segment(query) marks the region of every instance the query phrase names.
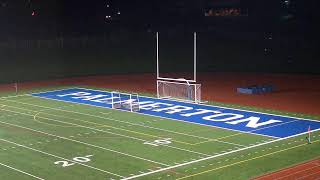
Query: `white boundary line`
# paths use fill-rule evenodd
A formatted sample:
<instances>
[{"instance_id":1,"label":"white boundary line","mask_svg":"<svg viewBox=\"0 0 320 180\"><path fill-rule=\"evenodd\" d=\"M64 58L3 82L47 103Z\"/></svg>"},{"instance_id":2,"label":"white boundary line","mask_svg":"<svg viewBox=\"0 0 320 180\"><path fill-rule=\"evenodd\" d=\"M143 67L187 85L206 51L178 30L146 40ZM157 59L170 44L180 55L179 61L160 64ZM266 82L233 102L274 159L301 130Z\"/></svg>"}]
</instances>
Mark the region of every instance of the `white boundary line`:
<instances>
[{"instance_id":1,"label":"white boundary line","mask_svg":"<svg viewBox=\"0 0 320 180\"><path fill-rule=\"evenodd\" d=\"M17 95L8 96L0 97L0 100L10 98L25 96L33 96L32 94L44 93L42 92L30 92L32 93L28 93ZM44 92L53 92L57 91L66 90L77 88L79 87L74 86L76 87L64 88L59 90L45 91Z\"/></svg>"},{"instance_id":2,"label":"white boundary line","mask_svg":"<svg viewBox=\"0 0 320 180\"><path fill-rule=\"evenodd\" d=\"M213 105L201 104L201 105L209 107L216 107L221 108L234 110L248 112L261 114L277 116L281 117L292 118L296 119L312 121L319 122L320 120L309 119L305 118L296 117L292 116L280 115L276 114L268 113L257 111L253 111L242 109L232 108L223 106ZM36 97L40 97L38 96L31 95L34 94L38 94L54 92L66 90L75 89L81 89L95 91L107 93L111 93L108 91L107 91L96 89L92 89L79 87L75 86L75 87L63 89L57 90L47 91L35 93L29 94L31 96ZM154 97L145 96L141 96L139 97L151 98L156 100L158 98ZM192 104L198 105L200 104L189 102L187 103ZM185 103L186 102L180 101L177 102ZM166 101L170 101L174 102L175 101L169 100ZM28 95L27 93L26 95Z\"/></svg>"},{"instance_id":3,"label":"white boundary line","mask_svg":"<svg viewBox=\"0 0 320 180\"><path fill-rule=\"evenodd\" d=\"M255 133L253 132L260 130L260 129L257 129L250 131L243 131L239 130L231 129L215 126L207 125L199 123L193 122L189 122L187 121L170 118L158 116L147 114L136 112L131 112L134 113L144 115L166 119L168 119L182 122L200 125L204 126L213 127L221 129L224 129L237 132L240 132L244 134L251 134L261 136L269 137L277 139L281 137L279 137L273 136ZM104 108L104 109L108 107L106 107L98 106L90 104L76 102L70 101L61 100L44 97L37 96L33 96L31 97L36 97L44 99L52 100L70 103L86 105L95 107ZM288 118L293 118L294 120L283 123L282 123L275 125L266 127L261 129L266 129L270 127L280 126L281 125L286 124L297 121L302 118L299 118L290 117ZM97 91L99 92L110 93L106 91L94 90L94 89L78 88L81 89L92 91ZM8 100L4 100L7 101L13 101L18 103L25 104L33 105L33 104L18 102L20 101ZM320 121L305 119L301 119L304 120L318 122ZM129 111L118 109L116 110L127 112ZM58 90L54 91L51 92L62 91L64 90L62 90ZM43 107L44 106L34 105L35 106ZM218 106L210 106L213 107L220 107ZM71 88L69 89L73 89L75 88ZM251 112L253 111L249 111L247 112ZM271 115L273 114L269 114L267 115ZM46 92L45 92L43 93L48 93ZM142 96L140 97L145 97L143 96ZM148 97L146 98L151 98L149 97ZM192 103L190 104L195 104L193 103ZM205 105L203 106L208 106L206 105ZM262 113L260 114L265 114L263 113ZM228 144L229 143L225 142L226 143Z\"/></svg>"},{"instance_id":4,"label":"white boundary line","mask_svg":"<svg viewBox=\"0 0 320 180\"><path fill-rule=\"evenodd\" d=\"M6 101L10 101L22 104L30 105L31 106L40 107L48 109L56 110L57 111L61 111L78 114L85 115L98 118L110 120L115 121L123 122L123 121L112 119L114 118L108 118L94 115L90 114L73 111L66 110L62 109L55 108L44 106L28 103L11 100L4 100ZM238 144L225 141L221 141L216 139L212 139L198 136L190 135L189 136L193 137L202 138L207 140L214 141L226 144L239 146L246 147L245 145ZM58 100L47 98L38 97L36 98L58 101L62 102L73 103L68 101ZM109 108L106 108L102 107L88 104L80 103L75 103L73 104L87 105L100 108L107 109ZM139 125L140 124L134 124L129 122L125 122L127 123L144 127L148 127L154 129L160 130L160 129L152 127ZM165 131L173 133L173 132L168 130L164 130L163 128L163 131ZM148 115L149 116L160 118L158 116ZM24 108L20 108L12 106L10 106L18 109L22 109ZM179 120L175 120L181 122L187 122L185 121ZM128 111L117 109L118 110L126 112L128 112ZM196 124L199 125L197 123L189 122L188 123ZM184 134L182 133L174 132L174 133L179 134ZM214 127L212 126L211 126L203 125L209 127ZM136 114L140 114L141 116L141 112ZM65 118L69 118L70 119L69 117L65 117ZM278 138L276 137L271 137L274 138ZM52 116L56 116L58 115L54 115ZM35 96L30 96L33 97ZM24 109L27 110L29 109ZM132 112L135 113L137 112ZM9 105L8 107L10 107ZM47 112L46 114L48 114ZM169 119L168 117L167 119ZM240 130L239 132L241 132ZM187 135L186 133L185 135Z\"/></svg>"},{"instance_id":5,"label":"white boundary line","mask_svg":"<svg viewBox=\"0 0 320 180\"><path fill-rule=\"evenodd\" d=\"M225 107L224 106L212 105L201 104L201 105L209 107L216 107L221 108L234 110L248 112L262 114L276 116L290 118L299 119L301 120L305 120L319 122L319 120L316 120L304 118L295 117L291 116L281 115L269 113L261 112L257 111L253 111L241 109ZM67 88L70 89L81 89L95 91L110 93L107 91L92 89L77 87L73 87L75 88ZM153 97L144 96L140 96L140 97L151 98L157 100L157 98ZM191 104L199 105L200 104L194 103L188 103ZM174 102L175 101L169 100L166 101L170 101ZM45 93L47 92L42 92ZM184 103L186 102L181 102ZM37 95L36 97L38 97ZM180 102L179 100L178 102Z\"/></svg>"},{"instance_id":6,"label":"white boundary line","mask_svg":"<svg viewBox=\"0 0 320 180\"><path fill-rule=\"evenodd\" d=\"M303 133L297 134L283 138L277 139L263 143L247 147L224 153L208 157L193 161L165 168L138 175L125 178L124 179L124 180L129 179L131 179L144 176L155 173L165 171L171 169L180 167L191 164L203 161L230 154L249 149L276 142L291 138L302 135L307 133L309 132L305 132ZM212 107L220 107L228 109L232 109L241 111L257 113L271 115L283 117L296 118L294 119L307 120L311 121L320 122L318 121L309 119L292 117L288 116L277 115L275 114L263 113L251 111L236 109L232 108L228 108L220 106L210 106ZM83 89L90 90L90 89L83 88L79 88L79 89ZM314 129L316 130L309 131L312 132L316 131L319 129ZM102 92L107 92L105 91L99 91ZM205 106L209 106L210 105L203 105ZM65 101L63 102L67 102L69 101ZM72 89L74 88L69 88ZM61 91L63 90L58 90ZM95 90L98 91L100 90Z\"/></svg>"},{"instance_id":7,"label":"white boundary line","mask_svg":"<svg viewBox=\"0 0 320 180\"><path fill-rule=\"evenodd\" d=\"M18 95L8 96L0 97L0 100L5 99L17 97L26 96L32 96L29 94L21 94L23 95Z\"/></svg>"},{"instance_id":8,"label":"white boundary line","mask_svg":"<svg viewBox=\"0 0 320 180\"><path fill-rule=\"evenodd\" d=\"M176 134L192 137L200 139L209 140L213 140L213 139L205 137L193 135L192 134L188 134L175 131L165 129L149 126L133 123L112 118L99 116L88 114L84 113L89 116L96 117L103 119L112 120L112 121L124 123L132 125L144 127L157 130L171 133ZM107 113L101 112L100 113L105 115L109 115L111 113ZM79 112L75 112L73 113L77 113Z\"/></svg>"},{"instance_id":9,"label":"white boundary line","mask_svg":"<svg viewBox=\"0 0 320 180\"><path fill-rule=\"evenodd\" d=\"M20 144L4 139L0 138L0 141L6 142L12 144L13 144L20 147L27 149L44 154L48 156L54 157L60 159L61 159L78 164L92 169L112 175L119 177L124 178L123 176L117 174L104 170L88 165L75 161L68 159L52 154L39 150L33 148Z\"/></svg>"},{"instance_id":10,"label":"white boundary line","mask_svg":"<svg viewBox=\"0 0 320 180\"><path fill-rule=\"evenodd\" d=\"M33 129L27 127L14 124L1 121L0 122L0 123L12 126L17 127L31 131L47 135L48 136L56 137L61 139L70 141L78 143L92 147L109 151L109 149L96 145L80 141L76 140L61 136L52 134L45 132ZM147 159L140 158L140 160L142 160L154 163L165 166L170 166L165 164L164 164L151 161ZM125 154L124 152L122 155Z\"/></svg>"},{"instance_id":11,"label":"white boundary line","mask_svg":"<svg viewBox=\"0 0 320 180\"><path fill-rule=\"evenodd\" d=\"M209 127L213 127L218 129L222 129L236 132L240 132L244 134L250 134L254 135L267 137L271 138L275 138L275 139L279 138L279 137L267 135L262 134L254 133L248 131L244 131L232 129L230 129L222 127L209 125L193 122L186 121L182 120L165 117L148 114L146 114L138 112L130 112L136 114L148 116L160 118L164 119L177 121L186 123L199 125ZM111 108L100 106L84 103L69 101L64 100L54 99L47 97L36 96L32 96L32 97L36 97L42 99L58 101L63 102L71 103L75 104L86 105L94 107L97 107L105 109L111 109ZM10 100L5 100L8 101L12 101L17 102L23 104L29 104L27 103L23 103L18 101ZM121 109L117 109L118 111L129 112L131 111L129 111L123 110ZM155 100L157 100L156 98Z\"/></svg>"},{"instance_id":12,"label":"white boundary line","mask_svg":"<svg viewBox=\"0 0 320 180\"><path fill-rule=\"evenodd\" d=\"M52 121L58 122L80 127L90 129L97 131L115 135L124 137L144 142L149 142L146 140L142 139L124 135L103 130L85 126L73 123L61 121L49 118L43 117L38 117L41 118L46 119ZM34 120L38 114L39 115L41 112L36 111L23 108L20 108L12 106L6 106L8 107L12 107L18 109L22 109L30 111L37 112L35 115L28 114L11 110L1 109L0 110L6 111L19 114L30 116L34 116ZM174 149L200 155L207 156L211 156L211 155L194 151L186 149L176 147L168 145L161 145L164 146ZM166 166L170 166L169 165L157 162L150 160L145 159L137 156L130 155L130 156L138 158L155 163ZM92 123L98 125L102 125L103 127L103 124L102 124L91 122ZM75 120L78 120L76 119L75 119L67 117L67 118ZM111 150L112 149L108 150L111 151ZM47 114L50 115L52 114ZM117 152L120 153L122 152ZM46 114L45 112L44 114ZM55 116L54 114L53 116ZM112 151L114 151L113 149ZM125 154L124 152L123 154ZM128 153L127 155L129 155Z\"/></svg>"},{"instance_id":13,"label":"white boundary line","mask_svg":"<svg viewBox=\"0 0 320 180\"><path fill-rule=\"evenodd\" d=\"M2 163L0 163L0 165L1 165L10 169L21 173L32 177L40 180L44 180L44 179L31 174L23 171L15 168Z\"/></svg>"},{"instance_id":14,"label":"white boundary line","mask_svg":"<svg viewBox=\"0 0 320 180\"><path fill-rule=\"evenodd\" d=\"M157 162L143 158L136 156L120 152L115 150L104 148L102 149L106 150L123 155L138 159L143 160L157 164L165 166L170 166L168 165L163 163ZM54 120L49 118L41 117L41 118L49 120L54 121L71 125L85 128L97 131L104 132L111 134L119 135L121 134L116 134L111 132L105 131L98 129L88 127L72 123L65 122L57 120ZM33 116L34 118L34 115L18 112L10 110L1 109L1 110L8 111L14 113L30 116ZM135 137L134 139L139 140L141 139L136 138ZM126 136L124 137L130 138L129 136L128 136ZM144 142L147 142L144 140L140 140ZM2 120L1 122L3 123ZM125 135L120 135L123 136ZM134 137L130 137L132 138ZM101 146L100 148L102 148Z\"/></svg>"},{"instance_id":15,"label":"white boundary line","mask_svg":"<svg viewBox=\"0 0 320 180\"><path fill-rule=\"evenodd\" d=\"M212 127L229 130L231 131L240 132L246 134L251 134L260 136L264 136L278 139L280 137L277 137L266 135L249 132L241 131L239 130L229 129L221 127L213 126L197 123L180 120L169 118L140 113L138 112L131 112L133 113L145 115L164 119L168 119L182 122L200 125L205 126ZM283 117L291 118L300 120L304 120L318 122L320 121L315 120L286 116L277 115L273 114L263 113L238 109L230 108L228 108L220 106L202 105L204 106L213 107L217 107L221 108L230 109L241 111L257 113L263 114L276 116ZM81 103L69 101L54 99L44 97L36 96L31 95L31 97L36 97L44 99L52 100L70 103L85 105L106 109L106 107L99 106L83 103ZM93 89L82 88L76 87L72 87L74 88L69 88L64 90L75 89L82 89L92 91L96 91L100 92L109 93L108 91L97 90ZM27 103L11 100L4 100L7 101L11 101L23 104L31 105L46 108L50 109L54 109L56 108L51 108L43 106ZM53 92L62 91L65 89L60 89L62 90L56 90L38 93L37 94ZM285 123L284 124L285 124L296 121L298 120L292 120L294 121L289 121ZM118 110L126 112L128 112L128 111L117 109ZM156 98L148 97L146 98L151 98L157 100ZM189 104L193 104L197 105L198 104L192 103ZM62 109L55 109L57 110L61 110ZM284 123L280 124L278 125L282 125ZM145 96L140 96L143 97L147 97ZM170 101L172 100L167 100ZM265 129L268 127L264 128ZM253 130L256 131L258 130ZM292 136L287 136L290 137Z\"/></svg>"},{"instance_id":16,"label":"white boundary line","mask_svg":"<svg viewBox=\"0 0 320 180\"><path fill-rule=\"evenodd\" d=\"M259 144L243 148L235 150L220 154L209 157L204 158L188 162L184 163L169 167L164 168L149 172L133 176L124 178L121 180L128 180L136 178L141 177L152 174L168 170L177 168L188 165L215 158L230 154L246 150L261 146L284 140L298 136L305 134L309 133L308 132L304 132L304 133L297 134L289 137L278 139L272 141L266 142ZM309 131L311 132L318 131L316 130L312 130L314 131Z\"/></svg>"},{"instance_id":17,"label":"white boundary line","mask_svg":"<svg viewBox=\"0 0 320 180\"><path fill-rule=\"evenodd\" d=\"M146 140L134 137L121 134L117 133L109 132L111 131L106 131L90 127L86 126L79 125L74 123L66 122L53 119L44 117L40 117L38 118L46 119L52 121L68 124L85 128L92 129L98 131L115 135L125 137L127 138L136 140L144 142L149 142ZM184 151L195 154L207 156L211 156L211 155L198 152L181 148L176 147L168 145L162 145L170 148L177 149L181 151ZM38 115L43 112L37 112L37 114L33 115L28 115L34 117L35 120L37 116ZM14 108L27 110L31 111L29 109L19 108L13 106L9 106L7 107L12 107ZM94 123L96 122L90 122L93 124L104 126L104 125L104 124ZM68 117L66 117L66 118L78 121L80 121L80 120ZM27 114L14 111L11 111L19 114L23 114L27 115ZM112 127L112 126L109 128L118 129L120 128ZM5 111L9 111L11 110L9 110L1 109ZM31 110L32 111L36 112L37 111ZM163 164L161 165L165 165L167 164ZM108 126L109 125L105 125L106 126ZM52 114L47 114L50 115ZM86 121L81 121L84 122ZM45 112L44 114L46 114ZM168 164L167 166L169 166Z\"/></svg>"}]
</instances>

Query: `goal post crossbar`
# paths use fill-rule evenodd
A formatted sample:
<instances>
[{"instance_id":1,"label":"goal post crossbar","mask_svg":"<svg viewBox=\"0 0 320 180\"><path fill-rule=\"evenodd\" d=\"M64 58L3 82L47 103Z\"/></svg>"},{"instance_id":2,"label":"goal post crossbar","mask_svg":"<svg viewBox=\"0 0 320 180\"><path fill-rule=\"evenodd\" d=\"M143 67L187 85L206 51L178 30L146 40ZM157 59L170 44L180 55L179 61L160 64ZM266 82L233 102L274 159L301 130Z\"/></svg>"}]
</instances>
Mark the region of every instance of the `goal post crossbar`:
<instances>
[{"instance_id":1,"label":"goal post crossbar","mask_svg":"<svg viewBox=\"0 0 320 180\"><path fill-rule=\"evenodd\" d=\"M158 77L157 80L170 81L168 82L172 81L181 82L196 83L196 81L194 80L190 80L182 78L168 78Z\"/></svg>"},{"instance_id":2,"label":"goal post crossbar","mask_svg":"<svg viewBox=\"0 0 320 180\"><path fill-rule=\"evenodd\" d=\"M166 98L171 99L175 99L185 101L189 101L197 103L201 103L201 84L190 83L184 82L175 82L171 81L157 80L157 97L161 99Z\"/></svg>"}]
</instances>

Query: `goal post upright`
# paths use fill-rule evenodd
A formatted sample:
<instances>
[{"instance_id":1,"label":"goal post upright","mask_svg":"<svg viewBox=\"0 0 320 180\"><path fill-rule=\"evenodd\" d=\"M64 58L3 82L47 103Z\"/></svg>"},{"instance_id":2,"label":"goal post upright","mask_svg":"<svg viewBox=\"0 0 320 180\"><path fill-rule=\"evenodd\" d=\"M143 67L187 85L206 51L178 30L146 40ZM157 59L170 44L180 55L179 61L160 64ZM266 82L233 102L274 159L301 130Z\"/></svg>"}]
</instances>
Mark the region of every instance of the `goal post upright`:
<instances>
[{"instance_id":1,"label":"goal post upright","mask_svg":"<svg viewBox=\"0 0 320 180\"><path fill-rule=\"evenodd\" d=\"M159 88L158 84L159 74L159 32L156 32L156 60L157 68L156 66L157 70L156 68L157 83L157 88L156 86L157 90L157 96L159 99Z\"/></svg>"},{"instance_id":2,"label":"goal post upright","mask_svg":"<svg viewBox=\"0 0 320 180\"><path fill-rule=\"evenodd\" d=\"M159 32L156 32L156 52L157 66L157 80L159 77Z\"/></svg>"},{"instance_id":3,"label":"goal post upright","mask_svg":"<svg viewBox=\"0 0 320 180\"><path fill-rule=\"evenodd\" d=\"M194 32L194 79L195 83L196 81L197 76L196 78L197 67L197 34L198 33Z\"/></svg>"},{"instance_id":4,"label":"goal post upright","mask_svg":"<svg viewBox=\"0 0 320 180\"><path fill-rule=\"evenodd\" d=\"M160 75L159 52L159 32L156 32L156 72L157 80L156 78L157 88L156 86L157 93L157 97L160 98L166 98L168 97L174 99L185 99L190 100L197 103L201 103L201 84L197 84L197 34L195 31L193 34L193 79L191 74L190 73L191 77L187 78L189 79L184 78L180 78L174 77L173 78L167 77L163 77Z\"/></svg>"},{"instance_id":5,"label":"goal post upright","mask_svg":"<svg viewBox=\"0 0 320 180\"><path fill-rule=\"evenodd\" d=\"M159 53L159 32L156 32L156 65L157 63L156 72L157 80L162 80L177 81L181 81L180 79L174 78L160 77ZM196 83L197 77L197 33L195 32L194 31L193 36L194 36L193 41L194 48L193 49L194 53L193 51L193 79L186 79L190 82Z\"/></svg>"}]
</instances>

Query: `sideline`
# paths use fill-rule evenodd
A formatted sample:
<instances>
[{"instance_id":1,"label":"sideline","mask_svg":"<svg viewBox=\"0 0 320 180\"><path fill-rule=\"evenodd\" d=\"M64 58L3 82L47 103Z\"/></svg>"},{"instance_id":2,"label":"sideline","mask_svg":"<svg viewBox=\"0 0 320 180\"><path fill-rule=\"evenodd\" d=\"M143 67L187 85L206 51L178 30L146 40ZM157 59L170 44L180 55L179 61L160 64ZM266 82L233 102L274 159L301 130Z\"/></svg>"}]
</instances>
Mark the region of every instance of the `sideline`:
<instances>
[{"instance_id":1,"label":"sideline","mask_svg":"<svg viewBox=\"0 0 320 180\"><path fill-rule=\"evenodd\" d=\"M307 145L310 145L306 143L304 144L297 145L289 148L288 148L280 150L270 153L259 156L245 160L236 162L231 164L227 165L212 169L208 170L198 173L182 177L177 179L178 180L184 179L196 176L207 173L213 171L219 170L222 169L236 165L244 163L249 161L258 159L275 154L286 151L297 148ZM319 142L320 140L315 140L317 141L313 141L313 143Z\"/></svg>"}]
</instances>

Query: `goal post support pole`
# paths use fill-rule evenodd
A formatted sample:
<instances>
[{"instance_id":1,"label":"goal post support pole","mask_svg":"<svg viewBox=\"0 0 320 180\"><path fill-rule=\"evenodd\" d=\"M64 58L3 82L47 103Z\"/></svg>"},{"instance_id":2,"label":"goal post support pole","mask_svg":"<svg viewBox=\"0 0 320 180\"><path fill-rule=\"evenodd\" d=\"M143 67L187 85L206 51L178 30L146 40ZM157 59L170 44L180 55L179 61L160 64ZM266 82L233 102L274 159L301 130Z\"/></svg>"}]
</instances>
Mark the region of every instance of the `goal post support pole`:
<instances>
[{"instance_id":1,"label":"goal post support pole","mask_svg":"<svg viewBox=\"0 0 320 180\"><path fill-rule=\"evenodd\" d=\"M157 66L157 80L159 77L159 32L156 32L156 52Z\"/></svg>"},{"instance_id":2,"label":"goal post support pole","mask_svg":"<svg viewBox=\"0 0 320 180\"><path fill-rule=\"evenodd\" d=\"M16 96L18 93L18 83L16 82L14 84L15 92Z\"/></svg>"},{"instance_id":3,"label":"goal post support pole","mask_svg":"<svg viewBox=\"0 0 320 180\"><path fill-rule=\"evenodd\" d=\"M196 81L197 76L196 78L197 67L197 34L198 33L194 32L194 79L195 83Z\"/></svg>"},{"instance_id":4,"label":"goal post support pole","mask_svg":"<svg viewBox=\"0 0 320 180\"><path fill-rule=\"evenodd\" d=\"M197 34L198 33L194 32L194 51L193 55L194 53L193 61L194 59L194 63L193 66L194 64L193 71L194 71L193 78L193 82L196 82L197 76ZM157 69L156 71L157 79L166 79L164 78L160 78L159 69L159 32L156 32L156 59L157 63L156 61L157 66L156 69ZM174 81L174 78L173 79Z\"/></svg>"}]
</instances>

